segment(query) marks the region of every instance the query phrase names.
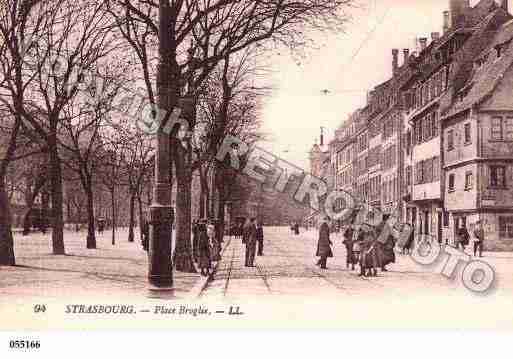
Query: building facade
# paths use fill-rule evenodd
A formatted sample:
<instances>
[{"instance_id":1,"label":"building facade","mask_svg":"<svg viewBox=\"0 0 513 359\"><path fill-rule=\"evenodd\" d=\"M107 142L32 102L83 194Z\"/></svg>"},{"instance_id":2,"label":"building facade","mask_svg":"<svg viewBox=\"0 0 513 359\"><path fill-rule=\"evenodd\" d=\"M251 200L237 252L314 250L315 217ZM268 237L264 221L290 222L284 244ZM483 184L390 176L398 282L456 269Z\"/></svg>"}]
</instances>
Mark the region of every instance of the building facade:
<instances>
[{"instance_id":1,"label":"building facade","mask_svg":"<svg viewBox=\"0 0 513 359\"><path fill-rule=\"evenodd\" d=\"M350 192L362 201L386 213L397 212L402 220L413 225L417 233L427 234L441 243L454 244L457 230L482 220L486 233L485 250L513 250L513 21L506 1L482 0L472 7L469 0L448 0L449 10L443 13L443 32L433 32L427 37L419 37L416 49L403 49L402 64L399 60L399 49L392 49L391 78L370 90L365 107L356 111L335 132L335 187Z\"/></svg>"}]
</instances>

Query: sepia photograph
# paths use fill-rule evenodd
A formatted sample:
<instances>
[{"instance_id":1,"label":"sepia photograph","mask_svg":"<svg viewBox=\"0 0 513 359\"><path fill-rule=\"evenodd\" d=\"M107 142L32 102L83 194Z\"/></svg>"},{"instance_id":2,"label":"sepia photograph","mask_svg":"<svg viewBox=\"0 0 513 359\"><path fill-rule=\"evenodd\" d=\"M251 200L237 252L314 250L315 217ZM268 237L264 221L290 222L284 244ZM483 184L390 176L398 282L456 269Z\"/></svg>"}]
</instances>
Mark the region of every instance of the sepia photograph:
<instances>
[{"instance_id":1,"label":"sepia photograph","mask_svg":"<svg viewBox=\"0 0 513 359\"><path fill-rule=\"evenodd\" d=\"M513 0L0 0L0 332L17 332L0 344L9 353L41 350L45 340L19 334L26 331L121 330L303 329L314 330L457 330L510 331L513 325Z\"/></svg>"}]
</instances>

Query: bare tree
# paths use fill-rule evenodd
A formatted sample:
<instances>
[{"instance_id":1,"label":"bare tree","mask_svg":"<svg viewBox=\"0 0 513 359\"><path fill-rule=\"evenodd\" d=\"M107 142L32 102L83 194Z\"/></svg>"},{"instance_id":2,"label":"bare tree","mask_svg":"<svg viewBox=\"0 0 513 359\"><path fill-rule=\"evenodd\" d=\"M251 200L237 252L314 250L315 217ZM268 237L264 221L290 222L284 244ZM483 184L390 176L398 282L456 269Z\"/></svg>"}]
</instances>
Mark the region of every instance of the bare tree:
<instances>
[{"instance_id":1,"label":"bare tree","mask_svg":"<svg viewBox=\"0 0 513 359\"><path fill-rule=\"evenodd\" d=\"M91 69L114 48L111 36L111 25L103 3L90 0L73 1L69 0L7 0L3 9L5 15L0 18L0 42L4 44L6 50L2 54L0 74L5 80L0 90L0 98L9 111L41 138L48 146L49 155L51 192L53 223L52 241L54 254L64 254L62 172L58 138L65 107L76 95L87 77L86 72Z\"/></svg>"},{"instance_id":2,"label":"bare tree","mask_svg":"<svg viewBox=\"0 0 513 359\"><path fill-rule=\"evenodd\" d=\"M119 29L136 54L142 67L150 103L170 113L177 105L179 97L186 94L195 97L203 82L222 60L230 53L236 53L254 44L271 40L295 49L305 45L308 30L340 29L346 19L342 11L354 0L282 0L270 1L248 0L225 0L221 1L203 0L196 1L186 0L110 0L111 10L118 21ZM194 272L190 244L190 219L191 153L189 145L172 139L171 144L179 196L176 201L177 217L177 241L175 257L176 270ZM159 61L156 89L152 86L154 79L155 60ZM168 142L161 133L158 137L159 146L167 146ZM195 129L195 118L189 119L189 129ZM157 38L159 43L159 53L156 57ZM162 122L161 127L165 126L167 115ZM156 168L163 167L157 161ZM165 157L157 160L167 161ZM153 95L158 92L158 99Z\"/></svg>"}]
</instances>

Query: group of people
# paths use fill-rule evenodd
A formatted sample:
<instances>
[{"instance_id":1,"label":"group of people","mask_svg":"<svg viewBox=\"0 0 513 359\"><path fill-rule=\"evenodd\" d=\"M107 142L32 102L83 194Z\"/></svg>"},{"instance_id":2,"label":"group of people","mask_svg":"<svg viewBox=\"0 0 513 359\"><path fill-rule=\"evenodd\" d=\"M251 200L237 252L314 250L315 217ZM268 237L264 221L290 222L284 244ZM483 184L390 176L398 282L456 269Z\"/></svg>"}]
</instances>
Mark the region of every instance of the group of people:
<instances>
[{"instance_id":1,"label":"group of people","mask_svg":"<svg viewBox=\"0 0 513 359\"><path fill-rule=\"evenodd\" d=\"M471 241L473 245L473 251L475 258L479 253L479 257L482 257L483 245L485 235L484 234L484 230L481 221L478 221L471 225L470 232L464 224L457 232L455 244L457 248L461 248L464 252L467 245L469 245Z\"/></svg>"},{"instance_id":2,"label":"group of people","mask_svg":"<svg viewBox=\"0 0 513 359\"><path fill-rule=\"evenodd\" d=\"M193 222L192 230L193 238L193 258L200 269L202 276L209 276L211 273L213 265L217 262L221 260L221 252L223 240L218 230L216 221L203 219L201 220L197 220Z\"/></svg>"},{"instance_id":3,"label":"group of people","mask_svg":"<svg viewBox=\"0 0 513 359\"><path fill-rule=\"evenodd\" d=\"M396 241L390 230L384 243L378 239L385 227L387 218L384 218L383 222L379 225L374 227L367 224L363 224L356 226L352 223L348 226L343 235L344 239L342 243L344 244L347 252L346 259L346 266L354 271L357 264L360 268L359 276L377 276L378 267L383 272L388 271L386 266L391 263L395 263L395 254L394 249ZM333 256L332 248L333 243L330 239L330 227L328 216L319 227L319 238L316 256L320 257L317 264L322 269L327 269L327 259Z\"/></svg>"},{"instance_id":4,"label":"group of people","mask_svg":"<svg viewBox=\"0 0 513 359\"><path fill-rule=\"evenodd\" d=\"M255 256L258 252L258 256L263 256L263 242L264 240L263 225L261 221L256 222L256 218L246 219L242 232L242 243L246 245L245 256L245 267L254 267Z\"/></svg>"},{"instance_id":5,"label":"group of people","mask_svg":"<svg viewBox=\"0 0 513 359\"><path fill-rule=\"evenodd\" d=\"M299 228L299 224L297 222L293 222L295 223L292 223L290 228L293 234L298 235L300 234Z\"/></svg>"}]
</instances>

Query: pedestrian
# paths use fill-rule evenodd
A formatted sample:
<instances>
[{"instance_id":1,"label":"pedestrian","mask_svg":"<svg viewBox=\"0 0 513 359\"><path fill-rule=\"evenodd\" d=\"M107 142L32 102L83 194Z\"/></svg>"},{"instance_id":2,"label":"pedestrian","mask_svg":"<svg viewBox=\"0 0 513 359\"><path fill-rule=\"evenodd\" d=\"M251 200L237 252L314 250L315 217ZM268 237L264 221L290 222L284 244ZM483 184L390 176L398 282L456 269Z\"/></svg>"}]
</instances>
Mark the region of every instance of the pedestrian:
<instances>
[{"instance_id":1,"label":"pedestrian","mask_svg":"<svg viewBox=\"0 0 513 359\"><path fill-rule=\"evenodd\" d=\"M296 222L294 227L295 235L299 235L300 233L299 228L299 224Z\"/></svg>"},{"instance_id":2,"label":"pedestrian","mask_svg":"<svg viewBox=\"0 0 513 359\"><path fill-rule=\"evenodd\" d=\"M376 247L378 259L380 263L381 271L383 272L387 272L386 266L391 263L395 263L395 254L394 250L396 242L395 238L390 227L387 222L390 216L387 214L383 216L383 221L379 227L377 234L376 232L378 238L385 231L387 232L383 234L387 236L385 243L377 240Z\"/></svg>"},{"instance_id":3,"label":"pedestrian","mask_svg":"<svg viewBox=\"0 0 513 359\"><path fill-rule=\"evenodd\" d=\"M459 229L458 233L457 248L461 247L464 253L465 249L465 248L469 243L470 236L467 229L465 225L464 225Z\"/></svg>"},{"instance_id":4,"label":"pedestrian","mask_svg":"<svg viewBox=\"0 0 513 359\"><path fill-rule=\"evenodd\" d=\"M263 256L263 246L264 236L263 229L263 225L261 221L258 221L256 229L256 237L258 245L258 256Z\"/></svg>"},{"instance_id":5,"label":"pedestrian","mask_svg":"<svg viewBox=\"0 0 513 359\"><path fill-rule=\"evenodd\" d=\"M142 239L142 243L141 243L144 250L147 251L149 250L149 224L147 219L145 218L143 218L141 226Z\"/></svg>"},{"instance_id":6,"label":"pedestrian","mask_svg":"<svg viewBox=\"0 0 513 359\"><path fill-rule=\"evenodd\" d=\"M100 235L103 234L105 225L105 223L103 219L99 219L98 222L98 231Z\"/></svg>"},{"instance_id":7,"label":"pedestrian","mask_svg":"<svg viewBox=\"0 0 513 359\"><path fill-rule=\"evenodd\" d=\"M207 227L207 234L209 238L209 242L211 250L211 261L216 262L218 262L221 258L221 244L219 240L215 226L215 221L211 220Z\"/></svg>"},{"instance_id":8,"label":"pedestrian","mask_svg":"<svg viewBox=\"0 0 513 359\"><path fill-rule=\"evenodd\" d=\"M345 239L344 238L343 244L345 245L346 251L346 268L352 267L350 268L354 271L356 262L354 254L354 245L353 238L354 232L353 228L350 226L345 230L343 235Z\"/></svg>"},{"instance_id":9,"label":"pedestrian","mask_svg":"<svg viewBox=\"0 0 513 359\"><path fill-rule=\"evenodd\" d=\"M249 232L248 232L250 228L251 222L249 218L247 218L242 228L241 235L243 245L244 244L247 242Z\"/></svg>"},{"instance_id":10,"label":"pedestrian","mask_svg":"<svg viewBox=\"0 0 513 359\"><path fill-rule=\"evenodd\" d=\"M375 233L373 228L366 224L361 226L361 230L360 234L361 240L360 247L361 245L360 264L360 272L359 276L377 276L377 269L380 265L376 247L377 237Z\"/></svg>"},{"instance_id":11,"label":"pedestrian","mask_svg":"<svg viewBox=\"0 0 513 359\"><path fill-rule=\"evenodd\" d=\"M477 252L479 252L479 257L482 257L483 246L484 236L484 230L481 221L477 221L474 226L474 232L473 230L474 238L473 248L474 250L474 254L475 258L477 256Z\"/></svg>"},{"instance_id":12,"label":"pedestrian","mask_svg":"<svg viewBox=\"0 0 513 359\"><path fill-rule=\"evenodd\" d=\"M210 274L211 262L210 246L209 242L209 238L207 234L207 225L206 227L207 221L203 218L198 226L198 234L199 238L198 240L199 262L199 267L201 271L201 276L207 276Z\"/></svg>"},{"instance_id":13,"label":"pedestrian","mask_svg":"<svg viewBox=\"0 0 513 359\"><path fill-rule=\"evenodd\" d=\"M327 258L333 257L333 255L331 247L332 243L330 239L329 221L329 217L325 217L322 223L319 228L319 238L317 248L316 256L321 257L316 264L322 268L320 269L327 269L326 264L327 266Z\"/></svg>"},{"instance_id":14,"label":"pedestrian","mask_svg":"<svg viewBox=\"0 0 513 359\"><path fill-rule=\"evenodd\" d=\"M402 249L402 254L410 254L411 250L414 240L414 231L415 231L414 227L413 227L410 232L409 236L405 244Z\"/></svg>"},{"instance_id":15,"label":"pedestrian","mask_svg":"<svg viewBox=\"0 0 513 359\"><path fill-rule=\"evenodd\" d=\"M256 252L256 242L257 240L256 235L256 231L255 218L252 218L249 224L246 229L246 239L245 246L246 244L245 259L245 267L254 267L254 260Z\"/></svg>"}]
</instances>

